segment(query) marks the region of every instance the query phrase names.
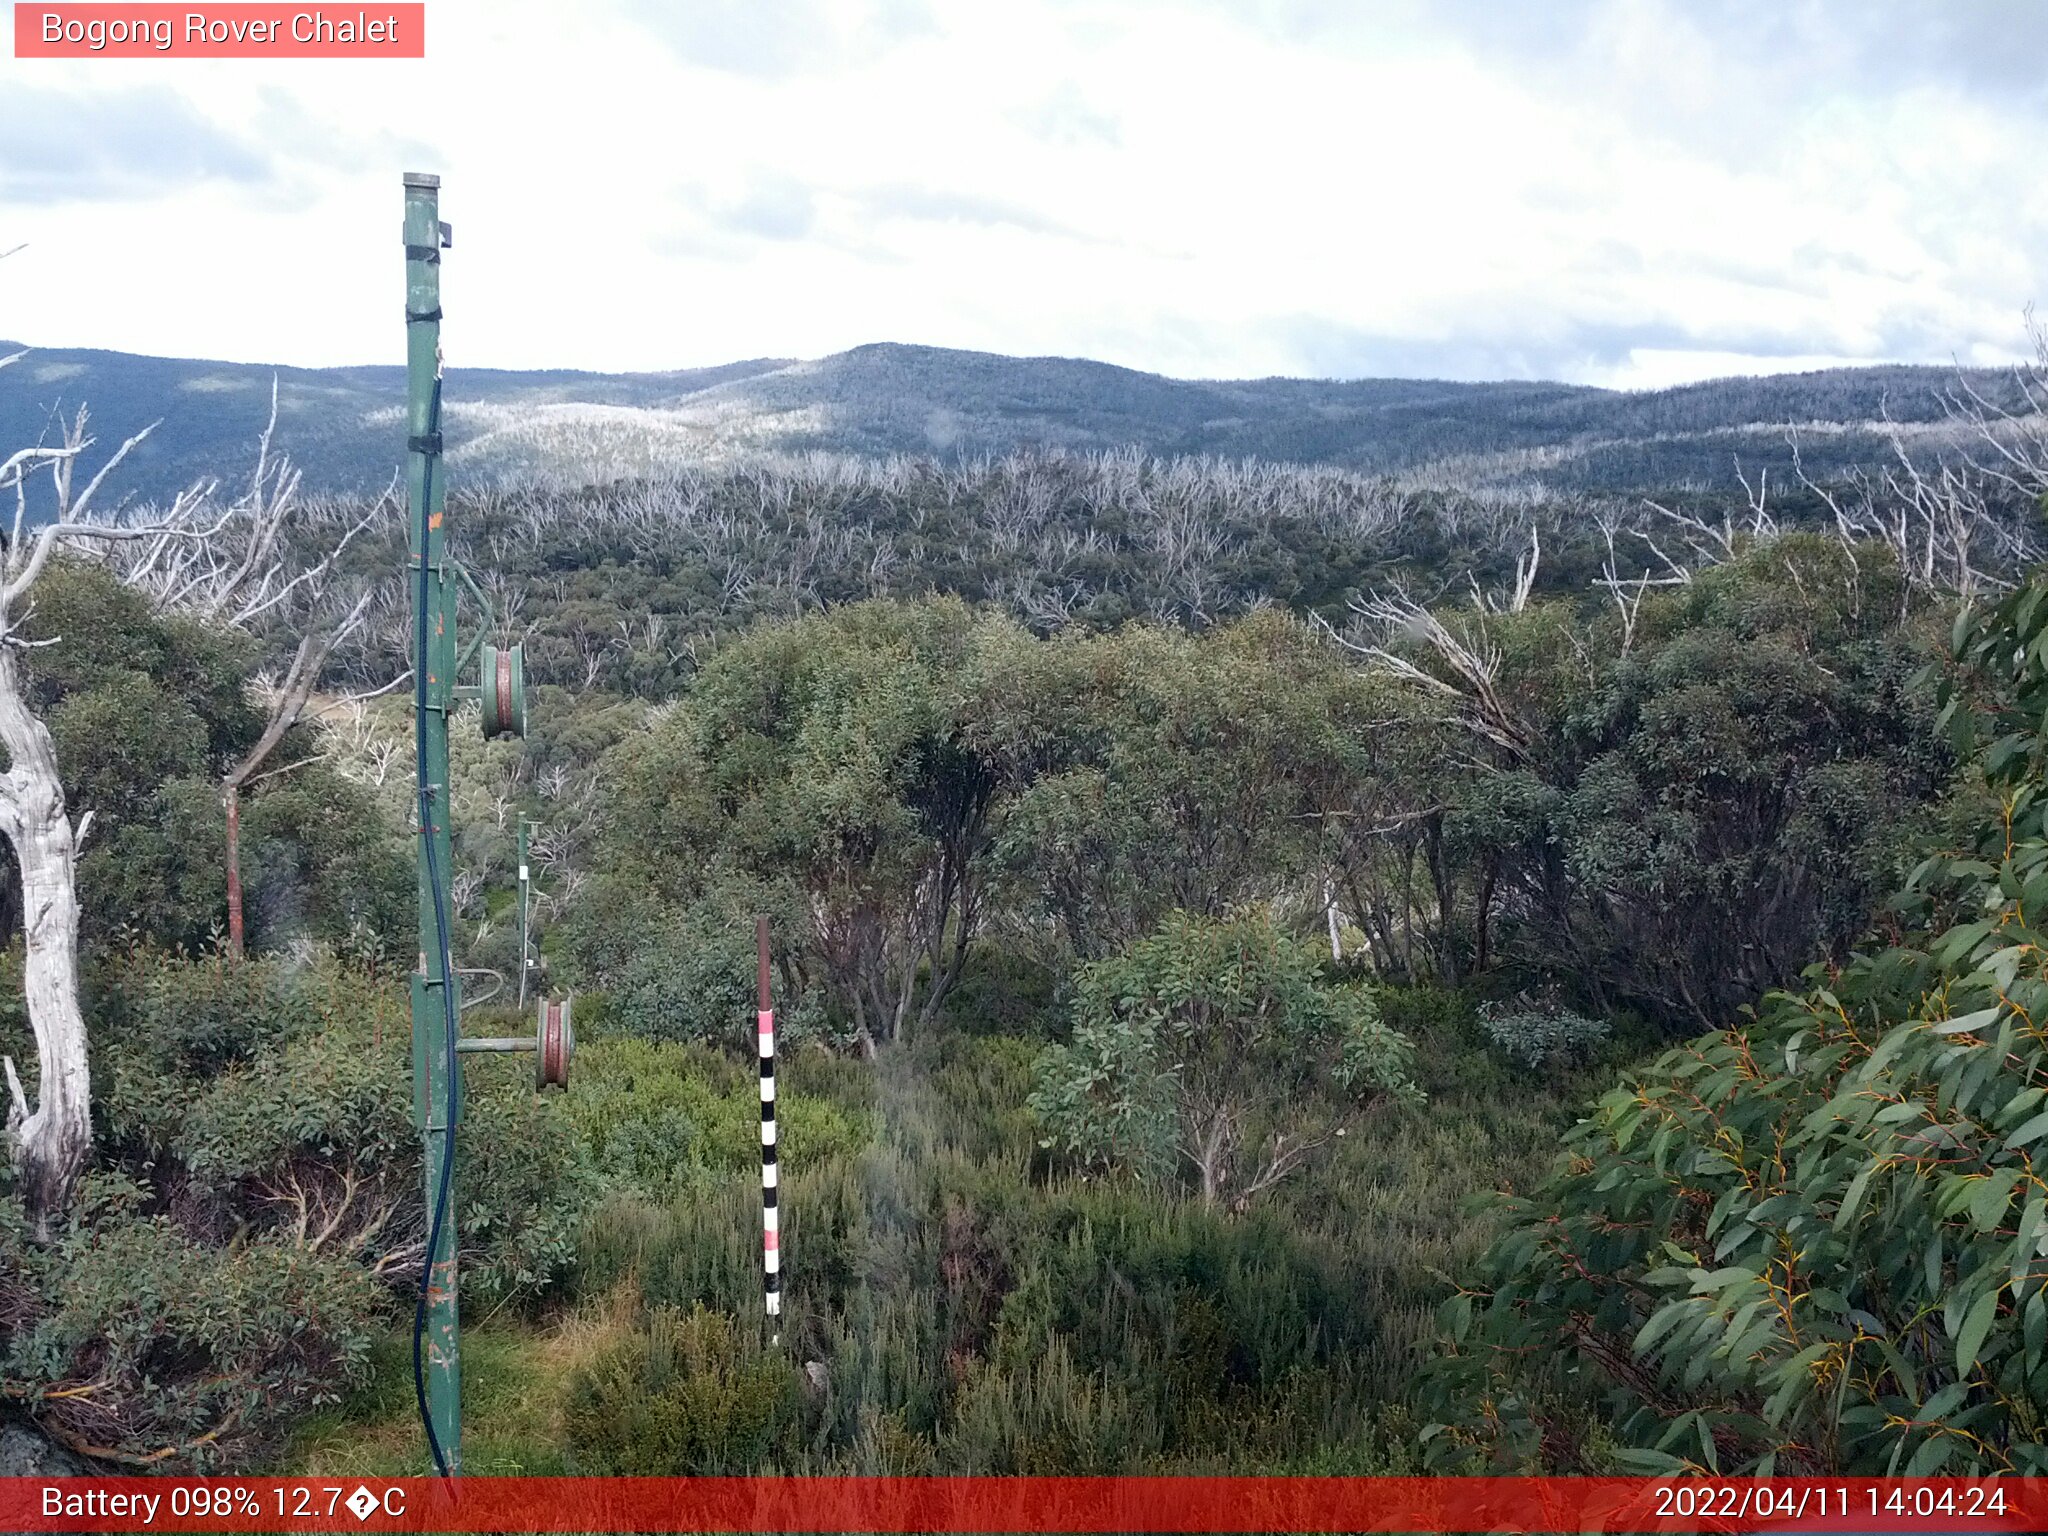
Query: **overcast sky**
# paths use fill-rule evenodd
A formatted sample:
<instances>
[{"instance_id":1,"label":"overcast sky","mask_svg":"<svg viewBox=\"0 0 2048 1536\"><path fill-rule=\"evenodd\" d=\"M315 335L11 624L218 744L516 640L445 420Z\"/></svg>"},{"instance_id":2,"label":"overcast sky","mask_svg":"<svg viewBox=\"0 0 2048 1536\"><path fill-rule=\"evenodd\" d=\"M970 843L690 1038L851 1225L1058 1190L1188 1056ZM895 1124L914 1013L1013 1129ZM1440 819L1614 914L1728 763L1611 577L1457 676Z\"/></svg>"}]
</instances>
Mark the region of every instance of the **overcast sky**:
<instances>
[{"instance_id":1,"label":"overcast sky","mask_svg":"<svg viewBox=\"0 0 2048 1536\"><path fill-rule=\"evenodd\" d=\"M426 62L0 59L0 251L0 335L32 343L313 365L402 359L399 173L437 169L457 242L444 270L449 360L478 366L664 369L762 356L817 356L874 339L1096 358L1171 374L1550 378L1630 387L1849 361L1997 362L2019 354L2025 305L2048 294L2048 5L2010 3L1414 3L1368 0L429 0Z\"/></svg>"}]
</instances>

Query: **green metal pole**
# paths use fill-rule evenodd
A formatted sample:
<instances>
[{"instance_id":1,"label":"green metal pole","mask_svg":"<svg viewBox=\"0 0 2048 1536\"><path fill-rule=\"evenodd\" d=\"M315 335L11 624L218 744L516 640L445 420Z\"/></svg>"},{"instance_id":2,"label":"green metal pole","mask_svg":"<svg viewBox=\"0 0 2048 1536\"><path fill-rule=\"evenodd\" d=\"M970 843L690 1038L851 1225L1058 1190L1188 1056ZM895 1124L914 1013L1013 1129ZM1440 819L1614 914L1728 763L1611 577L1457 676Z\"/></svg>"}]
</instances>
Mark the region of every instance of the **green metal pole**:
<instances>
[{"instance_id":1,"label":"green metal pole","mask_svg":"<svg viewBox=\"0 0 2048 1536\"><path fill-rule=\"evenodd\" d=\"M416 1122L423 1139L428 1226L431 1232L460 1103L460 1072L447 1050L446 1016L451 1001L459 1006L458 978L444 970L445 923L452 922L448 730L454 703L456 589L446 554L445 481L440 450L439 256L444 234L438 216L438 176L408 173L404 178L408 413L409 589L415 609L415 658L426 658L415 677L423 799L420 847L420 965L412 980L413 1052ZM457 1287L456 1200L451 1186L428 1264L424 1358L428 1419L450 1475L460 1472L460 1382ZM449 1114L452 1071L456 1115Z\"/></svg>"}]
</instances>

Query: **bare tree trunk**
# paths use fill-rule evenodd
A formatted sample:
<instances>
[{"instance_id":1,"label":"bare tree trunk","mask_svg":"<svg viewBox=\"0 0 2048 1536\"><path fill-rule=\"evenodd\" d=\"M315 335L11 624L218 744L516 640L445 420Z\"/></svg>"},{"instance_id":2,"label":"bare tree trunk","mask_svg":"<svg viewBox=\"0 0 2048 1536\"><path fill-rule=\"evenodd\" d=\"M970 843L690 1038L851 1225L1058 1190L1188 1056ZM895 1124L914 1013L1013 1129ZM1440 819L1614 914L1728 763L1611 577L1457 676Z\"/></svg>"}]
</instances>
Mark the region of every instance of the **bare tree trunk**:
<instances>
[{"instance_id":1,"label":"bare tree trunk","mask_svg":"<svg viewBox=\"0 0 2048 1536\"><path fill-rule=\"evenodd\" d=\"M231 778L224 783L223 792L226 832L226 891L228 915L228 942L231 957L238 960L244 956L245 937L242 886L239 864L240 785Z\"/></svg>"},{"instance_id":2,"label":"bare tree trunk","mask_svg":"<svg viewBox=\"0 0 2048 1536\"><path fill-rule=\"evenodd\" d=\"M1455 879L1448 865L1444 844L1441 812L1430 814L1423 824L1425 858L1438 908L1434 948L1438 954L1439 977L1447 986L1459 985L1460 976L1454 927Z\"/></svg>"},{"instance_id":3,"label":"bare tree trunk","mask_svg":"<svg viewBox=\"0 0 2048 1536\"><path fill-rule=\"evenodd\" d=\"M29 1106L11 1060L5 1064L11 1100L8 1118L13 1166L37 1236L46 1241L69 1203L89 1156L91 1137L87 1040L76 977L79 912L75 882L77 836L67 816L53 745L45 726L28 711L21 694L17 651L0 645L0 741L10 762L0 781L0 829L12 845L21 874L26 952L24 993L40 1067L34 1108Z\"/></svg>"},{"instance_id":4,"label":"bare tree trunk","mask_svg":"<svg viewBox=\"0 0 2048 1536\"><path fill-rule=\"evenodd\" d=\"M1488 855L1477 898L1476 921L1477 925L1475 969L1482 972L1487 969L1490 959L1490 920L1497 876L1498 860L1497 855Z\"/></svg>"},{"instance_id":5,"label":"bare tree trunk","mask_svg":"<svg viewBox=\"0 0 2048 1536\"><path fill-rule=\"evenodd\" d=\"M1203 1127L1198 1140L1191 1146L1183 1146L1183 1152L1195 1165L1199 1173L1201 1198L1204 1205L1213 1208L1219 1204L1226 1179L1232 1140L1229 1112L1220 1105L1210 1104L1205 1111L1197 1110L1194 1117Z\"/></svg>"}]
</instances>

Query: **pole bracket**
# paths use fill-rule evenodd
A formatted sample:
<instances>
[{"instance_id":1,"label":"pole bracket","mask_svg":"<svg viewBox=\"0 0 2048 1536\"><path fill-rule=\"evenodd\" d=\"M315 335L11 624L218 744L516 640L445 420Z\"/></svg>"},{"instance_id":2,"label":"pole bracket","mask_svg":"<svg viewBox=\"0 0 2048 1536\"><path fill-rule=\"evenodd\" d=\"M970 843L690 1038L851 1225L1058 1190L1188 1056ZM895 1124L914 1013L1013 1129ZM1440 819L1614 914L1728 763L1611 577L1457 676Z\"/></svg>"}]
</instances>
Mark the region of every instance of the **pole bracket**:
<instances>
[{"instance_id":1,"label":"pole bracket","mask_svg":"<svg viewBox=\"0 0 2048 1536\"><path fill-rule=\"evenodd\" d=\"M541 999L538 1010L538 1028L535 1036L505 1037L467 1037L458 1041L456 1050L461 1055L533 1052L535 1056L535 1089L555 1088L566 1089L574 1045L571 998L557 1000Z\"/></svg>"}]
</instances>

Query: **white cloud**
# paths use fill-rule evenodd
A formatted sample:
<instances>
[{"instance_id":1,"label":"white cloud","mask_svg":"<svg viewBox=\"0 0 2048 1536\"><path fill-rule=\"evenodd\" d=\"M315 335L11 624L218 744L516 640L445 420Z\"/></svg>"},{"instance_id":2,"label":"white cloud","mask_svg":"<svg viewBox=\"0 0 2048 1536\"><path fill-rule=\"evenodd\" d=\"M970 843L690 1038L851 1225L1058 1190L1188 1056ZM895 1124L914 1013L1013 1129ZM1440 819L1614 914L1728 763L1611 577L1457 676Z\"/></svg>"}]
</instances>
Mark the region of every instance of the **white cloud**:
<instances>
[{"instance_id":1,"label":"white cloud","mask_svg":"<svg viewBox=\"0 0 2048 1536\"><path fill-rule=\"evenodd\" d=\"M0 338L313 365L398 357L398 172L438 168L459 240L446 265L449 357L472 365L667 369L762 355L814 356L873 339L1087 356L1184 375L1436 373L1642 383L1851 360L2000 359L2017 350L2021 308L2043 290L2048 214L2034 177L2048 131L2041 92L2007 55L2042 39L2027 13L1744 3L1709 10L1650 0L1599 0L1542 8L1543 26L1517 24L1501 10L1313 0L728 0L696 5L430 0L427 62L0 61L0 99L83 102L73 116L0 111L0 245L30 244L0 269Z\"/></svg>"}]
</instances>

